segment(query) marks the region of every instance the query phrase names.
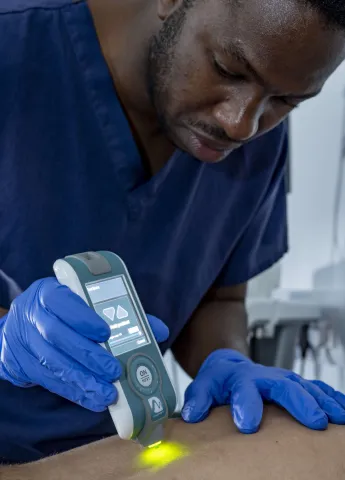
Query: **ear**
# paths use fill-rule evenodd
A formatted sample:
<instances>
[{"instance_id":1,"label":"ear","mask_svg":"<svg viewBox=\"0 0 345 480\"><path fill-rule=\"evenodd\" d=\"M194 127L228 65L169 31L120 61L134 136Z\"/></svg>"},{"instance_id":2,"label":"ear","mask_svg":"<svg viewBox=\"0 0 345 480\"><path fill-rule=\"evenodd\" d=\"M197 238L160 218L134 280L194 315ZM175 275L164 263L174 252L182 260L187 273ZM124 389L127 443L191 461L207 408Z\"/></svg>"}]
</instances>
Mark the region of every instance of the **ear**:
<instances>
[{"instance_id":1,"label":"ear","mask_svg":"<svg viewBox=\"0 0 345 480\"><path fill-rule=\"evenodd\" d=\"M183 5L184 0L158 0L158 8L157 12L160 19L160 20L165 21L167 17L168 17L177 10Z\"/></svg>"}]
</instances>

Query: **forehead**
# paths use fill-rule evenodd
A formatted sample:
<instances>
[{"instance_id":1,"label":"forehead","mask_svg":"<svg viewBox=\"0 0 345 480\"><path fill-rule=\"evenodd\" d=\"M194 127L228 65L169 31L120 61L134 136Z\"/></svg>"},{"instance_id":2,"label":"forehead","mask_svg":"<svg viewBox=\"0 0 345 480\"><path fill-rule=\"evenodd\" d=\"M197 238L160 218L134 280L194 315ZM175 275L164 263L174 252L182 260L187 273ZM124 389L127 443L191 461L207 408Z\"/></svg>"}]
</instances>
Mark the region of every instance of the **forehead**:
<instances>
[{"instance_id":1,"label":"forehead","mask_svg":"<svg viewBox=\"0 0 345 480\"><path fill-rule=\"evenodd\" d=\"M200 42L205 42L210 48L218 50L233 50L234 46L244 52L247 59L259 72L272 78L286 77L291 84L296 83L297 89L304 90L321 88L326 79L339 66L345 55L345 37L344 32L334 29L326 28L323 19L317 11L305 5L303 1L297 0L215 0L208 2L197 0L195 7L188 16L189 32L197 35Z\"/></svg>"}]
</instances>

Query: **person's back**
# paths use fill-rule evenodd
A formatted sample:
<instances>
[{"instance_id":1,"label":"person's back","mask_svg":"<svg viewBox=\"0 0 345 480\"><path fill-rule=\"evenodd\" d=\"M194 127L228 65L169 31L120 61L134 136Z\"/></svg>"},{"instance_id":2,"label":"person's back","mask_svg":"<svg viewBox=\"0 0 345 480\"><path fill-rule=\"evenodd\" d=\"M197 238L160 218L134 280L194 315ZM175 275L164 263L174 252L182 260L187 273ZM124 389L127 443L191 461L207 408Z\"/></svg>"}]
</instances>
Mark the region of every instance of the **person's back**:
<instances>
[{"instance_id":1,"label":"person's back","mask_svg":"<svg viewBox=\"0 0 345 480\"><path fill-rule=\"evenodd\" d=\"M30 465L0 469L1 480L55 480L69 478L76 480L126 480L130 479L161 480L225 480L343 480L345 468L345 431L343 427L332 426L325 432L310 431L298 424L285 413L273 407L268 407L260 432L252 436L244 436L237 432L230 420L228 408L220 408L213 411L209 419L199 425L187 425L179 420L171 420L167 428L166 441L172 443L170 450L166 447L167 454L144 451L135 443L118 439L109 439Z\"/></svg>"}]
</instances>

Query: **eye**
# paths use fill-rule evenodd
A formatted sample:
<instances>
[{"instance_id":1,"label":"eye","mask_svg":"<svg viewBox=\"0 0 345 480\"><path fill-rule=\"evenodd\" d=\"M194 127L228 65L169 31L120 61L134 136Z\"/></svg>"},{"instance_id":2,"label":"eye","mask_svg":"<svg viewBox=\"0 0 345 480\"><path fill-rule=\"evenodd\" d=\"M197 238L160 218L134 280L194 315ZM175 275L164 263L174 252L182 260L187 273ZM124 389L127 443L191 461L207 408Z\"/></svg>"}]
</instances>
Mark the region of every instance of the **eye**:
<instances>
[{"instance_id":1,"label":"eye","mask_svg":"<svg viewBox=\"0 0 345 480\"><path fill-rule=\"evenodd\" d=\"M229 72L214 56L213 60L213 64L216 71L220 76L227 79L231 79L244 80L245 78L243 74L238 74L233 72Z\"/></svg>"}]
</instances>

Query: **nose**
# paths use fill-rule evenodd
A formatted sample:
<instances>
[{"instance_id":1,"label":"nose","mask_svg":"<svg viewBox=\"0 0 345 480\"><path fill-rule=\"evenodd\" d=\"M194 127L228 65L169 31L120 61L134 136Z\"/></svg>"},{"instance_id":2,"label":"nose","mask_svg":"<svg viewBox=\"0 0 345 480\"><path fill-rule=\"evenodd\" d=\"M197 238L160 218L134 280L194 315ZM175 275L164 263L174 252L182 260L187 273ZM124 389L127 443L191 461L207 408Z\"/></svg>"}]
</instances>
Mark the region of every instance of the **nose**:
<instances>
[{"instance_id":1,"label":"nose","mask_svg":"<svg viewBox=\"0 0 345 480\"><path fill-rule=\"evenodd\" d=\"M240 143L246 142L255 136L258 132L260 119L263 112L263 107L261 102L256 99L248 97L244 98L232 98L226 101L218 104L213 113L218 125L222 127L230 139Z\"/></svg>"}]
</instances>

